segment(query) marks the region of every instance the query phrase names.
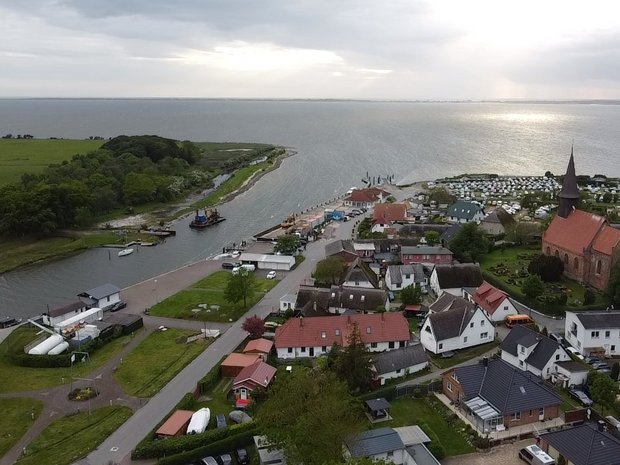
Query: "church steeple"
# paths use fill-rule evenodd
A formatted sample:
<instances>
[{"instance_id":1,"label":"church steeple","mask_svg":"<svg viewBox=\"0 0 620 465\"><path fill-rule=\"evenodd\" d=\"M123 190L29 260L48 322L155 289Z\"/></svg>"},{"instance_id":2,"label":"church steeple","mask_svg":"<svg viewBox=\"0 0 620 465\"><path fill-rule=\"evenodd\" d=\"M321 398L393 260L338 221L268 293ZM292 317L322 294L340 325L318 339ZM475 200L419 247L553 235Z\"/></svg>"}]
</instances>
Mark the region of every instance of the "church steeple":
<instances>
[{"instance_id":1,"label":"church steeple","mask_svg":"<svg viewBox=\"0 0 620 465\"><path fill-rule=\"evenodd\" d=\"M567 218L571 211L572 211L578 207L580 196L575 172L573 152L573 148L571 145L571 153L567 169L559 196L559 206L558 215L563 218Z\"/></svg>"}]
</instances>

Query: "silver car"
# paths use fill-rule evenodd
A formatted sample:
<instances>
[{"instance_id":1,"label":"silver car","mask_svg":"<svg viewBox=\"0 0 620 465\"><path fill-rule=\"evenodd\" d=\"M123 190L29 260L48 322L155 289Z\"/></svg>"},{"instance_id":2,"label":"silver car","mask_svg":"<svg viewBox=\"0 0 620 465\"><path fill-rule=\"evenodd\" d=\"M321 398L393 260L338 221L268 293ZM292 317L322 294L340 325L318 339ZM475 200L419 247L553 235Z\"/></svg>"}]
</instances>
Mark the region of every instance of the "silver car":
<instances>
[{"instance_id":1,"label":"silver car","mask_svg":"<svg viewBox=\"0 0 620 465\"><path fill-rule=\"evenodd\" d=\"M586 406L590 406L594 403L593 402L583 391L579 390L570 390L569 393L572 397L579 401L582 405Z\"/></svg>"}]
</instances>

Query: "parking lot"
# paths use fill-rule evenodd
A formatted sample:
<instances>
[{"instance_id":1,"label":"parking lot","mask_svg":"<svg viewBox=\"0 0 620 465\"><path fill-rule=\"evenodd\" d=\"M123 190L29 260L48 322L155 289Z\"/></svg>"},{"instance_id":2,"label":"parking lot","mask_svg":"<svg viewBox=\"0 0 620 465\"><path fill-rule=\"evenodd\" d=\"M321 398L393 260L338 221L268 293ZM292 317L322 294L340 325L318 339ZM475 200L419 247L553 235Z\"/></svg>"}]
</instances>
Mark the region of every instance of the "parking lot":
<instances>
[{"instance_id":1,"label":"parking lot","mask_svg":"<svg viewBox=\"0 0 620 465\"><path fill-rule=\"evenodd\" d=\"M447 458L441 461L441 465L523 465L524 462L518 458L518 451L522 448L535 443L535 439L531 439L522 440L511 444L507 444L495 447L486 453L475 453Z\"/></svg>"}]
</instances>

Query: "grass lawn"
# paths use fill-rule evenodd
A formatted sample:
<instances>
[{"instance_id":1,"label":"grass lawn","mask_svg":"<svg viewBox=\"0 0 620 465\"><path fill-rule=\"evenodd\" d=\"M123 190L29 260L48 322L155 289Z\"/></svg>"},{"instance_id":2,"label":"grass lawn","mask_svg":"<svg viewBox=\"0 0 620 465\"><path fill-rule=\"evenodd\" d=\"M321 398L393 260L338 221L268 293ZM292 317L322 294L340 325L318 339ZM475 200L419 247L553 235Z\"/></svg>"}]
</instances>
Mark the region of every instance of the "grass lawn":
<instances>
[{"instance_id":1,"label":"grass lawn","mask_svg":"<svg viewBox=\"0 0 620 465\"><path fill-rule=\"evenodd\" d=\"M453 429L446 421L431 405L428 398L417 399L409 398L402 398L391 402L390 414L394 419L390 421L375 423L374 428L403 426L425 424L432 429L445 449L448 456L457 455L473 452L473 447L468 444L463 437L456 433ZM437 400L433 405L440 404ZM440 405L439 408L446 408Z\"/></svg>"},{"instance_id":2,"label":"grass lawn","mask_svg":"<svg viewBox=\"0 0 620 465\"><path fill-rule=\"evenodd\" d=\"M499 347L499 341L493 341L493 342L461 350L455 351L455 355L450 358L442 358L441 355L436 355L430 354L432 363L443 369L445 369L479 356L495 348Z\"/></svg>"},{"instance_id":3,"label":"grass lawn","mask_svg":"<svg viewBox=\"0 0 620 465\"><path fill-rule=\"evenodd\" d=\"M15 443L21 438L34 422L41 412L43 408L43 402L39 400L30 398L6 398L0 400L0 410L2 414L0 417L0 457L4 456L5 453L12 448Z\"/></svg>"},{"instance_id":4,"label":"grass lawn","mask_svg":"<svg viewBox=\"0 0 620 465\"><path fill-rule=\"evenodd\" d=\"M250 308L254 305L270 290L277 284L279 280L270 280L263 278L255 278L255 296L247 301L247 306L243 306L243 300L233 305L224 299L224 290L230 273L223 271L219 271L195 283L190 287L179 292L151 308L150 313L152 315L186 319L195 319L203 321L227 322L237 320ZM209 304L208 310L202 309L198 312L192 312L193 309L200 309L199 304ZM220 309L210 308L215 305Z\"/></svg>"},{"instance_id":5,"label":"grass lawn","mask_svg":"<svg viewBox=\"0 0 620 465\"><path fill-rule=\"evenodd\" d=\"M165 331L157 331L151 334L136 347L128 356L123 359L123 363L119 366L115 374L117 380L128 394L141 397L149 397L153 396L208 346L208 342L201 340L186 344L183 340L196 332L184 330L169 329Z\"/></svg>"},{"instance_id":6,"label":"grass lawn","mask_svg":"<svg viewBox=\"0 0 620 465\"><path fill-rule=\"evenodd\" d=\"M215 428L216 424L216 414L224 414L228 423L230 424L230 420L228 414L235 409L233 401L227 399L227 395L230 391L233 382L233 378L222 378L213 389L203 396L201 398L197 405L196 410L205 407L209 408L211 412L211 416L209 428Z\"/></svg>"},{"instance_id":7,"label":"grass lawn","mask_svg":"<svg viewBox=\"0 0 620 465\"><path fill-rule=\"evenodd\" d=\"M86 412L58 419L50 425L28 446L26 455L15 463L21 465L68 465L80 458L84 457L93 450L132 415L131 408L119 406L109 406L92 411L90 415Z\"/></svg>"},{"instance_id":8,"label":"grass lawn","mask_svg":"<svg viewBox=\"0 0 620 465\"><path fill-rule=\"evenodd\" d=\"M15 392L40 389L59 385L63 383L69 383L71 374L75 377L83 377L104 364L121 350L130 340L131 336L124 336L113 340L93 353L89 362L76 364L72 371L70 367L56 368L32 368L13 365L6 355L9 350L22 351L24 346L37 338L37 330L22 326L13 331L0 345L0 387L0 392Z\"/></svg>"},{"instance_id":9,"label":"grass lawn","mask_svg":"<svg viewBox=\"0 0 620 465\"><path fill-rule=\"evenodd\" d=\"M20 181L22 173L38 173L51 164L60 163L65 160L70 160L75 154L84 154L98 149L105 141L79 140L53 139L0 139L0 186Z\"/></svg>"}]
</instances>

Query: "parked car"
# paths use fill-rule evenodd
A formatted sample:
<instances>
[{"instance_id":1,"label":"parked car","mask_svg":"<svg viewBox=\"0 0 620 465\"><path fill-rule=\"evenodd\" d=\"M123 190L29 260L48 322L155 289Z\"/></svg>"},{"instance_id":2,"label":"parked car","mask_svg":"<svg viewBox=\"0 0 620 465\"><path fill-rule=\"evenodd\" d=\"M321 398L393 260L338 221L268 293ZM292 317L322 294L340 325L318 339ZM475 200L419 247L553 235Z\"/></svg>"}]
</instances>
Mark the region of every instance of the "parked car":
<instances>
[{"instance_id":1,"label":"parked car","mask_svg":"<svg viewBox=\"0 0 620 465\"><path fill-rule=\"evenodd\" d=\"M620 430L620 421L615 418L616 417L610 416L606 416L605 419L612 425L617 429Z\"/></svg>"},{"instance_id":2,"label":"parked car","mask_svg":"<svg viewBox=\"0 0 620 465\"><path fill-rule=\"evenodd\" d=\"M227 423L225 415L221 414L217 414L216 417L216 428L223 428L227 426Z\"/></svg>"},{"instance_id":3,"label":"parked car","mask_svg":"<svg viewBox=\"0 0 620 465\"><path fill-rule=\"evenodd\" d=\"M594 403L593 402L583 391L574 389L569 391L569 394L583 405L586 406L590 406Z\"/></svg>"},{"instance_id":4,"label":"parked car","mask_svg":"<svg viewBox=\"0 0 620 465\"><path fill-rule=\"evenodd\" d=\"M577 358L581 360L585 360L583 356L578 350L571 346L568 347L566 347L566 351L568 352Z\"/></svg>"},{"instance_id":5,"label":"parked car","mask_svg":"<svg viewBox=\"0 0 620 465\"><path fill-rule=\"evenodd\" d=\"M538 446L532 445L521 449L518 454L519 458L527 463L531 465L553 465L557 462L546 453Z\"/></svg>"},{"instance_id":6,"label":"parked car","mask_svg":"<svg viewBox=\"0 0 620 465\"><path fill-rule=\"evenodd\" d=\"M217 457L216 456L217 463L220 465L232 465L232 458L230 454L223 454Z\"/></svg>"},{"instance_id":7,"label":"parked car","mask_svg":"<svg viewBox=\"0 0 620 465\"><path fill-rule=\"evenodd\" d=\"M610 366L607 363L598 361L600 362L597 362L591 363L591 366L595 369L597 370L601 368L609 368L610 370Z\"/></svg>"},{"instance_id":8,"label":"parked car","mask_svg":"<svg viewBox=\"0 0 620 465\"><path fill-rule=\"evenodd\" d=\"M127 303L123 301L119 301L112 305L109 310L110 312L114 312L122 309L126 307L127 305Z\"/></svg>"},{"instance_id":9,"label":"parked car","mask_svg":"<svg viewBox=\"0 0 620 465\"><path fill-rule=\"evenodd\" d=\"M596 371L599 373L608 374L612 372L611 368L607 367L603 367L599 368L596 368Z\"/></svg>"},{"instance_id":10,"label":"parked car","mask_svg":"<svg viewBox=\"0 0 620 465\"><path fill-rule=\"evenodd\" d=\"M553 333L549 334L549 337L559 343L561 346L566 347L567 347L568 344L564 337L559 333Z\"/></svg>"},{"instance_id":11,"label":"parked car","mask_svg":"<svg viewBox=\"0 0 620 465\"><path fill-rule=\"evenodd\" d=\"M223 262L221 266L222 266L223 269L231 269L235 268L235 264L230 262Z\"/></svg>"},{"instance_id":12,"label":"parked car","mask_svg":"<svg viewBox=\"0 0 620 465\"><path fill-rule=\"evenodd\" d=\"M585 357L584 360L585 362L592 365L592 364L601 362L601 359L597 357L593 356L587 356L589 357Z\"/></svg>"},{"instance_id":13,"label":"parked car","mask_svg":"<svg viewBox=\"0 0 620 465\"><path fill-rule=\"evenodd\" d=\"M249 457L246 449L242 448L236 450L236 455L237 461L239 465L247 465L249 462Z\"/></svg>"},{"instance_id":14,"label":"parked car","mask_svg":"<svg viewBox=\"0 0 620 465\"><path fill-rule=\"evenodd\" d=\"M206 465L218 465L218 463L215 459L215 458L211 456L209 456L202 458L200 461L201 464Z\"/></svg>"},{"instance_id":15,"label":"parked car","mask_svg":"<svg viewBox=\"0 0 620 465\"><path fill-rule=\"evenodd\" d=\"M272 279L276 278L276 271L271 271L267 273L266 278L268 279Z\"/></svg>"}]
</instances>

